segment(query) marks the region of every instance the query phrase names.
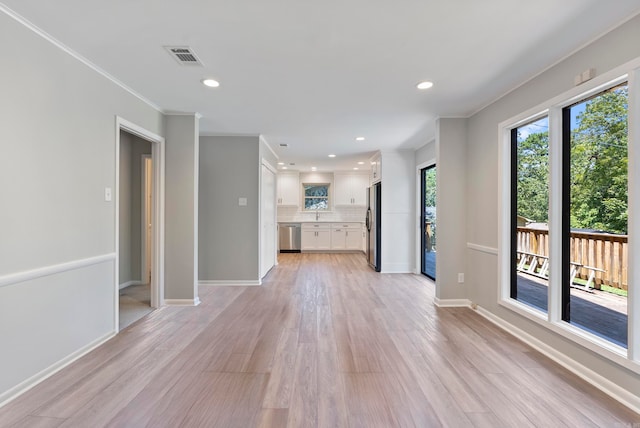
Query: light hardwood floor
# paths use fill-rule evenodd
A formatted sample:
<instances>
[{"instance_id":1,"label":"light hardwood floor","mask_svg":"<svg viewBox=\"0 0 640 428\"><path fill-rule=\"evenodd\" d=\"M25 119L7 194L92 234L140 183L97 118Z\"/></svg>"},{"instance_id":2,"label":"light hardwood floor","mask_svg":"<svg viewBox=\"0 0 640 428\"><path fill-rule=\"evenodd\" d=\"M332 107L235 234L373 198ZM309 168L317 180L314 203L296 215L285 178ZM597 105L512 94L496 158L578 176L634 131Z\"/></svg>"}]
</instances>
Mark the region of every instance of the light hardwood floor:
<instances>
[{"instance_id":1,"label":"light hardwood floor","mask_svg":"<svg viewBox=\"0 0 640 428\"><path fill-rule=\"evenodd\" d=\"M469 310L434 308L434 285L419 275L381 275L368 268L363 255L283 254L262 287L200 287L202 304L194 308L163 307L120 333L115 338L0 409L0 427L53 427L351 427L629 427L640 423L640 417Z\"/></svg>"}]
</instances>

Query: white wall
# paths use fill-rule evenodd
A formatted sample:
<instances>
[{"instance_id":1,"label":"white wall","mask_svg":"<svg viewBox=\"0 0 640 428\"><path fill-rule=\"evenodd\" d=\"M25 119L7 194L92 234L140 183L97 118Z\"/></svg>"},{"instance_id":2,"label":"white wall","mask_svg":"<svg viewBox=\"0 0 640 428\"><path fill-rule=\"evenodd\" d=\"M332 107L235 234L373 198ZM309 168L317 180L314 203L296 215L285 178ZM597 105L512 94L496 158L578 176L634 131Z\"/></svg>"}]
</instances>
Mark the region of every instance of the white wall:
<instances>
[{"instance_id":1,"label":"white wall","mask_svg":"<svg viewBox=\"0 0 640 428\"><path fill-rule=\"evenodd\" d=\"M495 250L498 244L498 124L572 88L574 76L589 68L595 68L599 75L640 56L640 17L636 16L625 24L596 41L471 117L468 121L468 138L466 152L466 198L469 209L466 218L466 235L469 243ZM546 343L551 348L565 355L588 369L618 385L637 397L640 390L640 376L604 358L497 304L498 298L497 255L469 248L466 250L467 264L467 296L494 315ZM448 214L441 210L439 228ZM446 165L439 163L438 175L445 172ZM438 278L443 273L439 269Z\"/></svg>"},{"instance_id":2,"label":"white wall","mask_svg":"<svg viewBox=\"0 0 640 428\"><path fill-rule=\"evenodd\" d=\"M423 146L417 149L415 153L415 163L416 167L421 164L427 162L431 161L436 159L436 145L435 140L429 142Z\"/></svg>"},{"instance_id":3,"label":"white wall","mask_svg":"<svg viewBox=\"0 0 640 428\"><path fill-rule=\"evenodd\" d=\"M416 237L415 218L415 155L413 151L396 151L382 152L382 189L381 248L381 273L415 273L415 241Z\"/></svg>"},{"instance_id":4,"label":"white wall","mask_svg":"<svg viewBox=\"0 0 640 428\"><path fill-rule=\"evenodd\" d=\"M22 382L113 334L115 326L115 203L104 201L105 187L110 187L115 195L116 114L157 134L163 134L163 115L5 14L0 12L0 39L5 40L4 53L7 59L0 68L1 95L0 100L0 201L0 344L0 403L20 390ZM34 279L35 270L51 266L50 274Z\"/></svg>"},{"instance_id":5,"label":"white wall","mask_svg":"<svg viewBox=\"0 0 640 428\"><path fill-rule=\"evenodd\" d=\"M200 207L199 248L199 280L218 283L227 281L255 283L259 282L259 226L260 154L258 137L217 136L217 137L200 137L200 182L199 203ZM247 206L239 206L240 197L247 198Z\"/></svg>"}]
</instances>

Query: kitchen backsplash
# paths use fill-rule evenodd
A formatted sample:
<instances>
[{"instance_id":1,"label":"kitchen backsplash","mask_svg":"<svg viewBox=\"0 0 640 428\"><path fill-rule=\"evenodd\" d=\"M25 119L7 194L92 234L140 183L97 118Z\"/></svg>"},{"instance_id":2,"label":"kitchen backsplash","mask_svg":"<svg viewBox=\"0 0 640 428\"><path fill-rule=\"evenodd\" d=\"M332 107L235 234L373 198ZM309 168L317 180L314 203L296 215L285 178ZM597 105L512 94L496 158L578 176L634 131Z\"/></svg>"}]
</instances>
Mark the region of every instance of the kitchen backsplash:
<instances>
[{"instance_id":1,"label":"kitchen backsplash","mask_svg":"<svg viewBox=\"0 0 640 428\"><path fill-rule=\"evenodd\" d=\"M366 207L339 207L329 212L319 212L319 221L352 222L364 222L366 214ZM285 207L279 206L277 209L277 222L291 222L314 221L316 220L316 212L302 212L298 210L298 207Z\"/></svg>"}]
</instances>

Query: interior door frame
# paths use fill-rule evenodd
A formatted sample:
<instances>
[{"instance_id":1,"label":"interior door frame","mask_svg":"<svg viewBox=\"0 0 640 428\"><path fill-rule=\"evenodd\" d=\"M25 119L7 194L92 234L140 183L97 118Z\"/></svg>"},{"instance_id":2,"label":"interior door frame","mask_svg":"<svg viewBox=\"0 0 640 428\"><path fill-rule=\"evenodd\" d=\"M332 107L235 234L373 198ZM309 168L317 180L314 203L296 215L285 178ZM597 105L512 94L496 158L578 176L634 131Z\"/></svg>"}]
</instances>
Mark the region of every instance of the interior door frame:
<instances>
[{"instance_id":1,"label":"interior door frame","mask_svg":"<svg viewBox=\"0 0 640 428\"><path fill-rule=\"evenodd\" d=\"M115 125L115 187L114 191L115 199L115 233L114 240L115 244L114 283L114 312L113 327L115 332L119 332L119 236L120 224L119 219L120 197L119 187L120 183L120 132L124 131L150 142L152 149L153 178L152 215L152 271L151 275L152 279L150 286L151 294L151 307L158 308L164 305L164 234L165 176L165 138L119 116L116 116Z\"/></svg>"},{"instance_id":2,"label":"interior door frame","mask_svg":"<svg viewBox=\"0 0 640 428\"><path fill-rule=\"evenodd\" d=\"M153 159L151 154L142 154L141 159L141 170L142 174L141 185L141 221L143 233L141 247L141 271L143 274L142 282L146 284L147 278L152 277L153 261L153 256L151 256L151 270L147 264L148 249L147 246L147 237L148 225L149 221L153 225L153 206L151 208L151 214L148 218L147 213L147 160L151 160L151 172L153 173ZM151 178L151 203L153 204L153 174ZM151 242L153 246L153 236L151 236ZM151 230L150 234L153 235Z\"/></svg>"},{"instance_id":3,"label":"interior door frame","mask_svg":"<svg viewBox=\"0 0 640 428\"><path fill-rule=\"evenodd\" d=\"M422 275L422 231L422 197L421 192L423 187L422 184L422 170L431 167L436 166L436 159L434 158L416 165L416 217L416 234L415 251L416 257L415 261L416 263L415 274Z\"/></svg>"},{"instance_id":4,"label":"interior door frame","mask_svg":"<svg viewBox=\"0 0 640 428\"><path fill-rule=\"evenodd\" d=\"M271 268L277 264L278 233L277 226L277 169L270 164L264 157L261 161L260 174L260 207L259 212L260 217L259 258L259 281L261 282L263 275L263 267L265 262L263 259L263 232L265 220L263 211L264 203L264 197L262 189L263 184L262 181L262 168L263 166L272 173L274 174L273 204L274 208L274 212L272 221L274 226L273 237L274 246L273 251L273 264Z\"/></svg>"}]
</instances>

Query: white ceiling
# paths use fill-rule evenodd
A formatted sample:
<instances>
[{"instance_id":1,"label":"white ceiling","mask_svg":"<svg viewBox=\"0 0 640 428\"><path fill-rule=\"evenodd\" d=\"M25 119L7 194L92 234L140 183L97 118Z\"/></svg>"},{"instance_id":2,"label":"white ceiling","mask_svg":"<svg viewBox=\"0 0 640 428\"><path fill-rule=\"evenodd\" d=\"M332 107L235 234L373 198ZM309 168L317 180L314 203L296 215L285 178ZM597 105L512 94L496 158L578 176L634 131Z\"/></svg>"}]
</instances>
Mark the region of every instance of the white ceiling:
<instances>
[{"instance_id":1,"label":"white ceiling","mask_svg":"<svg viewBox=\"0 0 640 428\"><path fill-rule=\"evenodd\" d=\"M304 171L313 164L321 169L349 169L376 150L420 147L433 138L436 116L468 116L613 27L640 12L640 0L398 0L182 0L178 1L132 0L89 1L83 0L2 0L5 5L165 111L202 113L201 135L263 135L285 163L293 162ZM181 67L162 47L189 45L203 62L205 67ZM221 81L219 89L205 88L200 81L207 76ZM423 80L432 80L436 85L428 91L418 91L414 85ZM357 136L366 136L365 142L355 142ZM330 152L338 155L334 160L326 158Z\"/></svg>"}]
</instances>

